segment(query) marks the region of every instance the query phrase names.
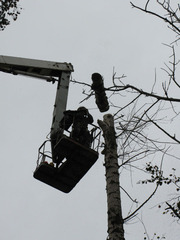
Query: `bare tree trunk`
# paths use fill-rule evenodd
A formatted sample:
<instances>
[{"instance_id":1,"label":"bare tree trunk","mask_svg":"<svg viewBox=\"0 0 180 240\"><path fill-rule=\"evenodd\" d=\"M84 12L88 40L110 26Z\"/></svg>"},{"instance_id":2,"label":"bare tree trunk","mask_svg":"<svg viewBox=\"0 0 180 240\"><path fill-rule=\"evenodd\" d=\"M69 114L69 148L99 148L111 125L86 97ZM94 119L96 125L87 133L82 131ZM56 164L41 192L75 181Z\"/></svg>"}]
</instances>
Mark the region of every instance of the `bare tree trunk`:
<instances>
[{"instance_id":1,"label":"bare tree trunk","mask_svg":"<svg viewBox=\"0 0 180 240\"><path fill-rule=\"evenodd\" d=\"M106 114L103 121L99 120L98 119L98 123L101 128L102 129L105 142L105 147L104 151L105 157L106 181L107 200L108 208L108 239L111 240L125 240L124 235L122 212L121 206L119 176L118 167L117 146L114 125L114 120L112 115L110 114Z\"/></svg>"}]
</instances>

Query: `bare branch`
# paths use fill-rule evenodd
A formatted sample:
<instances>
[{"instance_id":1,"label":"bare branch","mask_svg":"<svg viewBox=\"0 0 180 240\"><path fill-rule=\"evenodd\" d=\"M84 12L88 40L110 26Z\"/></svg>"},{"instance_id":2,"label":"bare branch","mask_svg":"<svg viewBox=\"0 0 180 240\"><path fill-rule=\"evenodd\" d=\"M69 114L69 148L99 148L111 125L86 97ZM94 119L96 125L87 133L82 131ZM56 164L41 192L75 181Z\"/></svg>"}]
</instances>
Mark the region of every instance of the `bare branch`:
<instances>
[{"instance_id":1,"label":"bare branch","mask_svg":"<svg viewBox=\"0 0 180 240\"><path fill-rule=\"evenodd\" d=\"M142 8L136 5L131 2L130 2L132 7L144 12L152 15L157 17L158 18L166 22L171 26L173 31L176 31L176 33L180 34L180 28L176 26L174 21L172 20L171 16L172 16L170 11L168 9L164 9L170 14L170 21L169 19L158 14L154 12L147 10L147 6L144 8Z\"/></svg>"},{"instance_id":2,"label":"bare branch","mask_svg":"<svg viewBox=\"0 0 180 240\"><path fill-rule=\"evenodd\" d=\"M153 196L156 192L158 188L159 185L157 184L155 189L151 195L138 207L135 211L125 218L124 217L124 222L125 222L133 216L147 203Z\"/></svg>"},{"instance_id":3,"label":"bare branch","mask_svg":"<svg viewBox=\"0 0 180 240\"><path fill-rule=\"evenodd\" d=\"M90 87L91 89L91 85L84 82L80 82L73 79L70 80L70 81L76 84L78 84Z\"/></svg>"},{"instance_id":4,"label":"bare branch","mask_svg":"<svg viewBox=\"0 0 180 240\"><path fill-rule=\"evenodd\" d=\"M149 120L150 121L158 128L163 132L169 137L175 141L179 144L180 144L180 140L179 140L174 136L176 135L173 136L166 131L165 129L161 127L155 122L147 116Z\"/></svg>"},{"instance_id":5,"label":"bare branch","mask_svg":"<svg viewBox=\"0 0 180 240\"><path fill-rule=\"evenodd\" d=\"M136 199L133 199L125 189L121 186L120 187L130 199L132 202L137 203L138 203Z\"/></svg>"},{"instance_id":6,"label":"bare branch","mask_svg":"<svg viewBox=\"0 0 180 240\"><path fill-rule=\"evenodd\" d=\"M106 89L106 91L123 91L127 89L131 89L136 91L137 92L142 95L144 95L148 97L157 98L155 99L160 100L172 102L180 102L180 98L175 98L157 95L153 93L147 92L132 85L126 84L128 85L122 86L120 86L116 87L116 90L114 86L111 87Z\"/></svg>"}]
</instances>

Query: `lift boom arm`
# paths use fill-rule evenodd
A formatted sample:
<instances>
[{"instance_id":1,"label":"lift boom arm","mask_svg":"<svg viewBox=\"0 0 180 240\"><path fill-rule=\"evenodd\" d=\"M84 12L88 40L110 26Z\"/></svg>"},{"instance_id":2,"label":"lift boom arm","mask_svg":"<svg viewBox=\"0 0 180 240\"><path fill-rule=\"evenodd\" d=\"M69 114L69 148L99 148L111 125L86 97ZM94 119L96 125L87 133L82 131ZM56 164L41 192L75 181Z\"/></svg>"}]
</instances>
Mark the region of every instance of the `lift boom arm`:
<instances>
[{"instance_id":1,"label":"lift boom arm","mask_svg":"<svg viewBox=\"0 0 180 240\"><path fill-rule=\"evenodd\" d=\"M69 83L71 72L73 72L73 67L71 63L64 63L48 61L32 59L23 58L8 56L2 56L1 54L0 59L0 71L17 75L17 74L24 75L31 77L38 78L45 80L49 82L53 82L58 81L58 83L55 103L54 107L52 127L51 128L51 132L52 134L57 131L59 122L63 117L63 113L66 109L67 98L68 94Z\"/></svg>"},{"instance_id":2,"label":"lift boom arm","mask_svg":"<svg viewBox=\"0 0 180 240\"><path fill-rule=\"evenodd\" d=\"M7 56L2 56L1 54L0 59L0 71L17 75L17 74L24 75L32 77L44 79L48 81L52 81L54 80L59 81L56 79L51 79L54 77L58 77L60 76L62 72L71 72L73 71L73 67L71 63L64 63L48 61L32 59L23 58Z\"/></svg>"}]
</instances>

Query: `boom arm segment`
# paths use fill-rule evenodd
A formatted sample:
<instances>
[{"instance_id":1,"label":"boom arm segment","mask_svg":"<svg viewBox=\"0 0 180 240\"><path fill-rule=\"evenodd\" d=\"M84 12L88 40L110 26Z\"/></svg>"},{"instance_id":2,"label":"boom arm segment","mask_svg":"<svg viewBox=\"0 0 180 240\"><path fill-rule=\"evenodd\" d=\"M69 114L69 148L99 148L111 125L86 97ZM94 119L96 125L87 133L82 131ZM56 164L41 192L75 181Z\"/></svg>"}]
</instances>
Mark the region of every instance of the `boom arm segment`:
<instances>
[{"instance_id":1,"label":"boom arm segment","mask_svg":"<svg viewBox=\"0 0 180 240\"><path fill-rule=\"evenodd\" d=\"M54 104L53 118L51 132L51 136L55 134L56 134L57 130L58 132L59 127L59 123L62 119L64 115L63 113L66 109L67 100L69 87L70 75L70 73L68 72L64 72L64 70L59 78L59 80L56 93L55 106Z\"/></svg>"},{"instance_id":2,"label":"boom arm segment","mask_svg":"<svg viewBox=\"0 0 180 240\"><path fill-rule=\"evenodd\" d=\"M66 109L67 99L71 72L73 71L73 66L69 63L64 63L48 61L32 59L23 58L7 56L0 56L0 71L16 75L18 74L43 79L47 81L52 82L58 81L56 97L54 108L52 125L51 130L52 152L54 147L54 142L56 142L56 138L59 127L59 122L63 117L63 113Z\"/></svg>"},{"instance_id":3,"label":"boom arm segment","mask_svg":"<svg viewBox=\"0 0 180 240\"><path fill-rule=\"evenodd\" d=\"M64 63L48 61L32 59L23 58L7 56L2 56L1 54L0 59L0 71L17 75L17 74L24 75L32 77L39 78L43 79L47 81L57 81L59 80L52 78L55 77L60 77L62 72L72 72L73 68L72 64L68 63Z\"/></svg>"}]
</instances>

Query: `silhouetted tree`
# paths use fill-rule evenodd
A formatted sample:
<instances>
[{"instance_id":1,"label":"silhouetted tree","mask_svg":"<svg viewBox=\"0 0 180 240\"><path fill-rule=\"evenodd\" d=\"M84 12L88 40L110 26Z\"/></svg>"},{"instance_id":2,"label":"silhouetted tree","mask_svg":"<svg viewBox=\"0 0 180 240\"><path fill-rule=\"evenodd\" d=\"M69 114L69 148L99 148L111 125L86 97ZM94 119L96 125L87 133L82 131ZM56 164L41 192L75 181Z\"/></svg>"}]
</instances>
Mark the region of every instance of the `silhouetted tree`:
<instances>
[{"instance_id":1,"label":"silhouetted tree","mask_svg":"<svg viewBox=\"0 0 180 240\"><path fill-rule=\"evenodd\" d=\"M0 3L0 30L4 30L6 27L6 26L10 24L10 20L11 18L15 21L16 21L18 16L20 13L21 8L18 5L19 0L1 0Z\"/></svg>"},{"instance_id":2,"label":"silhouetted tree","mask_svg":"<svg viewBox=\"0 0 180 240\"><path fill-rule=\"evenodd\" d=\"M177 44L180 39L180 7L179 2L175 7L175 2L168 0L155 0L156 4L161 7L159 13L154 10L150 10L152 0L149 0L144 3L144 7L138 6L131 2L132 7L138 10L163 20L171 31L176 34L174 43L167 45L171 51L170 61L165 64L164 70L167 78L162 80L156 78L152 87L149 91L143 90L135 85L127 84L127 78L125 83L123 82L124 74L119 77L114 71L111 86L104 88L110 103L110 114L105 115L103 121L99 120L98 122L103 132L104 141L102 140L104 148L103 153L105 157L104 163L106 171L106 186L108 206L108 239L113 240L117 240L124 239L124 233L123 224L137 215L138 211L151 199L162 185L174 184L177 192L177 197L172 199L165 199L163 203L156 206L164 207L164 214L169 213L178 220L180 216L180 197L178 193L180 188L179 184L180 178L170 173L168 177L163 176L163 166L165 157L179 160L179 156L172 154L169 150L176 146L179 147L180 141L180 136L178 136L175 121L179 122L180 109L179 106L180 102L179 93L180 85L177 68L180 61L176 55ZM142 184L155 184L154 190L149 196L144 197L144 202L140 203L137 199L133 199L129 190L123 188L123 182L118 181L117 177L121 171L130 171L133 169L137 169L151 175L151 178L147 178L138 182ZM123 217L121 212L123 208L123 203L120 199L122 190L132 202L133 206L127 215ZM97 97L92 87L90 92L84 92L86 95L86 100L92 96ZM147 160L158 158L159 162L157 165L153 165ZM162 88L156 88L156 82L161 82ZM125 95L125 99L122 105L121 97ZM147 161L141 165L136 163L142 161ZM114 95L118 102L113 101ZM91 87L88 83L84 85ZM168 112L164 110L168 107ZM166 239L163 235L161 239ZM168 127L164 123L168 123ZM159 235L156 239L160 239ZM114 139L112 144L111 139ZM117 195L114 196L115 191ZM110 135L110 129L112 130Z\"/></svg>"}]
</instances>

